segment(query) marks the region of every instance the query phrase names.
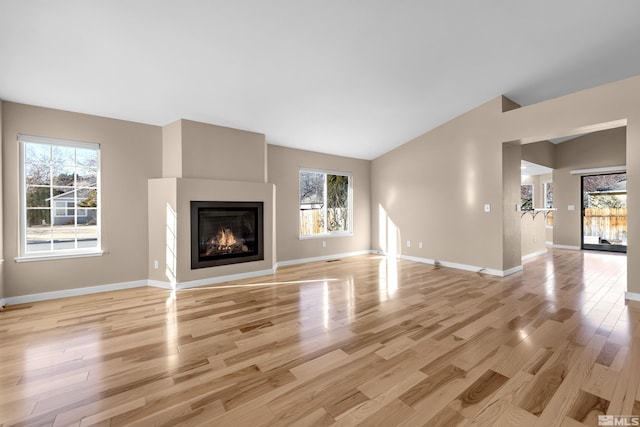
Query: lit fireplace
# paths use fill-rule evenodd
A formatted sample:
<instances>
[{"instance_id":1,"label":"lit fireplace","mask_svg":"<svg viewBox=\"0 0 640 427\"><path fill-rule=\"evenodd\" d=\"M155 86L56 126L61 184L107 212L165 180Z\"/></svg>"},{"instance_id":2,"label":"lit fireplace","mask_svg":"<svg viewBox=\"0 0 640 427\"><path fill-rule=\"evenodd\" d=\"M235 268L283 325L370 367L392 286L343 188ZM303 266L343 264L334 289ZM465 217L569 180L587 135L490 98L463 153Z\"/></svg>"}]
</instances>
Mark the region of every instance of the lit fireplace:
<instances>
[{"instance_id":1,"label":"lit fireplace","mask_svg":"<svg viewBox=\"0 0 640 427\"><path fill-rule=\"evenodd\" d=\"M193 269L260 260L264 260L263 231L263 202L223 202L213 201L209 202L197 201L191 201L191 268Z\"/></svg>"}]
</instances>

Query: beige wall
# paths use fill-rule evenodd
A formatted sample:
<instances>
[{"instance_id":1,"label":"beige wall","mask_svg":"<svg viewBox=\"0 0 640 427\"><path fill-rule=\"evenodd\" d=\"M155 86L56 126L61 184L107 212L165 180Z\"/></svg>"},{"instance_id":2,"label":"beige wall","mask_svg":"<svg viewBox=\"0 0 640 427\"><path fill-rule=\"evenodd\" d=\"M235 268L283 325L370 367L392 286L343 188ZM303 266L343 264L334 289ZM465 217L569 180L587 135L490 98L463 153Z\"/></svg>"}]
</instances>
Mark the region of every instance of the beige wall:
<instances>
[{"instance_id":1,"label":"beige wall","mask_svg":"<svg viewBox=\"0 0 640 427\"><path fill-rule=\"evenodd\" d=\"M502 248L511 247L511 250L502 250L503 259L502 270L508 270L519 267L521 263L522 250L521 213L515 208L521 204L521 171L520 167L521 151L521 146L514 144L503 144L502 149L502 180L503 184L502 193L503 234Z\"/></svg>"},{"instance_id":2,"label":"beige wall","mask_svg":"<svg viewBox=\"0 0 640 427\"><path fill-rule=\"evenodd\" d=\"M165 282L171 281L166 274L166 251L167 205L175 213L177 226L177 242L175 279L178 284L198 280L209 279L222 276L268 270L274 267L275 259L273 234L274 212L274 185L265 183L251 183L239 181L219 181L204 179L164 178L149 181L149 279ZM264 225L264 260L191 270L190 221L190 201L263 201ZM158 260L159 268L154 268L154 260Z\"/></svg>"},{"instance_id":3,"label":"beige wall","mask_svg":"<svg viewBox=\"0 0 640 427\"><path fill-rule=\"evenodd\" d=\"M163 128L163 177L174 177L207 179L231 181L266 182L266 142L264 134L257 133L197 122L182 119Z\"/></svg>"},{"instance_id":4,"label":"beige wall","mask_svg":"<svg viewBox=\"0 0 640 427\"><path fill-rule=\"evenodd\" d=\"M521 234L521 253L523 257L532 254L537 253L546 249L546 235L545 218L542 212L535 213L527 212L520 212ZM532 184L534 189L534 208L544 208L543 187L543 179L541 175L536 176L522 176L522 184Z\"/></svg>"},{"instance_id":5,"label":"beige wall","mask_svg":"<svg viewBox=\"0 0 640 427\"><path fill-rule=\"evenodd\" d=\"M167 253L168 227L173 227L177 221L177 217L173 217L177 212L177 187L176 178L160 178L148 180L148 261L147 265L148 271L148 278L155 281L176 283L176 266L172 260L166 261L171 256ZM158 262L158 268L155 268L154 260Z\"/></svg>"},{"instance_id":6,"label":"beige wall","mask_svg":"<svg viewBox=\"0 0 640 427\"><path fill-rule=\"evenodd\" d=\"M3 192L2 153L3 150L0 150L0 300L3 300L5 296L4 285L4 247L3 224L4 200L2 190ZM3 116L3 102L4 101L0 100L0 143L2 138ZM4 303L0 301L0 306L4 304Z\"/></svg>"},{"instance_id":7,"label":"beige wall","mask_svg":"<svg viewBox=\"0 0 640 427\"><path fill-rule=\"evenodd\" d=\"M581 243L581 175L571 175L570 170L618 166L626 165L626 128L622 127L588 134L556 145L556 168L553 172L554 192L554 206L558 209L554 214L554 244L565 246L580 247ZM569 205L576 206L574 211L567 210Z\"/></svg>"},{"instance_id":8,"label":"beige wall","mask_svg":"<svg viewBox=\"0 0 640 427\"><path fill-rule=\"evenodd\" d=\"M501 270L504 265L502 245L503 217L502 141L495 135L502 109L502 98L499 97L373 160L372 165L372 225L371 232L373 249L388 252L394 249L385 234L389 229L384 223L395 224L399 237L395 245L398 253L409 256ZM519 147L515 147L518 155L513 156L514 170L512 188L519 188ZM518 241L515 258L519 258L519 229L510 233ZM491 204L491 213L484 213L484 204ZM412 241L411 248L406 247L406 240ZM423 242L422 248L412 242Z\"/></svg>"},{"instance_id":9,"label":"beige wall","mask_svg":"<svg viewBox=\"0 0 640 427\"><path fill-rule=\"evenodd\" d=\"M555 166L555 145L547 140L534 143L526 144L522 146L522 159L536 164L548 167L553 169Z\"/></svg>"},{"instance_id":10,"label":"beige wall","mask_svg":"<svg viewBox=\"0 0 640 427\"><path fill-rule=\"evenodd\" d=\"M205 280L229 275L251 273L273 269L275 264L274 215L275 206L274 185L266 183L266 146L265 135L187 120L179 120L164 127L162 131L163 179L149 179L149 279L163 282L174 281L180 285L188 282ZM191 270L190 201L260 201L264 203L264 260ZM174 262L166 258L167 206L175 213L177 224L177 246L175 254L176 269L166 268Z\"/></svg>"},{"instance_id":11,"label":"beige wall","mask_svg":"<svg viewBox=\"0 0 640 427\"><path fill-rule=\"evenodd\" d=\"M251 180L264 183L265 161L268 166L268 181L277 187L275 208L277 262L370 249L388 250L389 242L382 238L392 224L398 230L394 245L402 254L500 270L508 270L522 250L520 227L509 212L514 199L513 170L519 167L519 157L503 154L504 141L536 142L553 138L626 126L626 161L628 180L628 257L634 260L640 248L640 149L640 76L520 108L498 97L370 162L265 145L252 166ZM145 279L149 276L148 180L162 177L163 134L158 127L4 102L2 114L4 217L4 297ZM103 257L17 263L19 214L17 133L99 142L102 148ZM352 172L354 179L354 235L350 237L300 240L298 236L298 170L304 167ZM579 192L571 196L559 176L554 173L558 211L554 239L557 244L575 244L580 229L566 212L566 205L575 202L579 216ZM220 157L200 135L209 133L209 125L196 124L190 128L195 141L189 160L182 160L194 174L209 173L212 156ZM640 293L640 263L628 263L628 286L630 291ZM601 155L598 161L585 161L585 167L597 167L618 163L614 158L604 162L602 156L610 154L612 148L593 145L593 150ZM556 155L556 168L571 167L561 162L588 151L582 146L574 153ZM225 179L238 181L235 168L224 168ZM196 183L191 194L208 191ZM491 204L491 213L483 212L483 204ZM258 151L262 142L257 140L252 154ZM207 156L195 155L201 149Z\"/></svg>"},{"instance_id":12,"label":"beige wall","mask_svg":"<svg viewBox=\"0 0 640 427\"><path fill-rule=\"evenodd\" d=\"M628 238L630 260L640 248L640 197L632 196L640 193L640 105L637 101L640 91L640 76L531 105L503 112L503 98L499 97L437 128L374 160L372 164L372 247L379 250L378 211L381 206L393 220L402 235L401 241L423 239L425 243L423 250L401 246L400 251L414 256L502 270L509 269L507 253L519 253L522 249L520 239L505 237L509 228L500 210L483 215L482 204L491 203L494 207L511 196L503 193L504 181L511 179L508 173L502 174L503 165L500 161L503 143L507 141L529 143L627 125L626 151L629 199ZM628 272L629 291L640 293L640 264L629 263ZM557 239L558 229L565 226L561 220L554 230L554 244ZM570 202L559 194L558 206Z\"/></svg>"},{"instance_id":13,"label":"beige wall","mask_svg":"<svg viewBox=\"0 0 640 427\"><path fill-rule=\"evenodd\" d=\"M371 246L370 241L370 161L329 155L277 146L268 145L268 181L276 186L276 226L277 262L296 260L369 250ZM301 167L353 173L353 202L354 206L353 219L354 231L352 236L328 237L305 239L299 239L299 171ZM326 247L322 247L322 241L326 241Z\"/></svg>"},{"instance_id":14,"label":"beige wall","mask_svg":"<svg viewBox=\"0 0 640 427\"><path fill-rule=\"evenodd\" d=\"M575 93L504 113L499 139L509 141L520 139L524 142L531 142L619 127L627 125L627 140L626 149L628 205L628 259L635 259L640 248L640 182L640 105L637 101L640 94L640 75L631 78ZM640 263L628 262L627 281L629 291L640 295ZM554 227L554 245L558 239L558 229Z\"/></svg>"},{"instance_id":15,"label":"beige wall","mask_svg":"<svg viewBox=\"0 0 640 427\"><path fill-rule=\"evenodd\" d=\"M182 139L182 120L178 120L167 125L162 128L162 177L171 178L183 177Z\"/></svg>"},{"instance_id":16,"label":"beige wall","mask_svg":"<svg viewBox=\"0 0 640 427\"><path fill-rule=\"evenodd\" d=\"M8 261L3 276L7 285L4 296L9 297L150 279L166 282L166 206L173 206L178 216L178 247L177 282L186 282L233 274L271 269L276 261L276 193L274 184L266 182L266 169L271 159L273 181L282 187L282 209L278 214L284 233L278 237L283 242L279 260L290 260L366 250L370 248L369 227L370 162L271 146L267 148L264 135L183 120L170 124L164 128L19 104L4 103L2 131L5 203L4 228L13 232L4 235L4 246ZM100 143L102 162L102 241L105 254L99 257L15 263L14 259L19 255L18 133ZM191 271L188 244L189 223L188 218L189 200L261 200L265 202L265 261ZM325 239L328 245L323 249L319 240L298 240L297 233L298 170L300 166L352 172L354 179L354 236ZM203 175L189 179L161 179L163 175ZM293 182L292 193L286 191ZM153 266L158 259L159 269ZM289 182L290 172L295 178Z\"/></svg>"},{"instance_id":17,"label":"beige wall","mask_svg":"<svg viewBox=\"0 0 640 427\"><path fill-rule=\"evenodd\" d=\"M9 297L107 284L112 284L146 279L148 246L147 225L147 179L161 175L161 128L147 125L6 102L3 106L3 121L2 138L3 152L4 230L10 231L4 234L5 263L4 267L5 296ZM101 147L101 164L102 244L105 252L103 256L86 258L25 262L17 263L13 260L19 256L19 156L17 133L99 143Z\"/></svg>"}]
</instances>

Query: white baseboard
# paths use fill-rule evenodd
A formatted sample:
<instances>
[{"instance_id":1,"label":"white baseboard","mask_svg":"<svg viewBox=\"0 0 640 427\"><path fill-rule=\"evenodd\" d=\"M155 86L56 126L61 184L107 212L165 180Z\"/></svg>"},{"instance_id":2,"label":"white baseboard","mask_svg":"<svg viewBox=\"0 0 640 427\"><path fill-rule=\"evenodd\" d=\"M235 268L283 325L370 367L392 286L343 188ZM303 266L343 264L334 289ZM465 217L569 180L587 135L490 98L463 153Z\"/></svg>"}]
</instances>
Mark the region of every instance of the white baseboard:
<instances>
[{"instance_id":1,"label":"white baseboard","mask_svg":"<svg viewBox=\"0 0 640 427\"><path fill-rule=\"evenodd\" d=\"M513 274L523 271L523 265L519 265L503 271L503 273L501 277L505 277L510 275Z\"/></svg>"},{"instance_id":2,"label":"white baseboard","mask_svg":"<svg viewBox=\"0 0 640 427\"><path fill-rule=\"evenodd\" d=\"M159 288L163 289L172 290L174 289L170 282L159 281L157 280L151 280L151 279L147 281L147 286Z\"/></svg>"},{"instance_id":3,"label":"white baseboard","mask_svg":"<svg viewBox=\"0 0 640 427\"><path fill-rule=\"evenodd\" d=\"M233 281L274 274L279 267L336 259L369 254L386 255L378 251L372 250L361 251L277 262L272 269L268 269L245 273L221 276L176 283L174 288L169 281L147 280L142 280L95 286L25 295L0 299L0 305L21 304L105 292L149 286L170 290L175 289L185 289ZM504 277L522 270L522 265L504 271L450 262L401 255L397 257L406 260L457 269Z\"/></svg>"},{"instance_id":4,"label":"white baseboard","mask_svg":"<svg viewBox=\"0 0 640 427\"><path fill-rule=\"evenodd\" d=\"M545 244L546 246L553 247L553 242L551 241L546 241Z\"/></svg>"},{"instance_id":5,"label":"white baseboard","mask_svg":"<svg viewBox=\"0 0 640 427\"><path fill-rule=\"evenodd\" d=\"M5 298L1 298L0 301L0 308L6 307L7 303Z\"/></svg>"},{"instance_id":6,"label":"white baseboard","mask_svg":"<svg viewBox=\"0 0 640 427\"><path fill-rule=\"evenodd\" d=\"M75 296L87 295L97 293L134 288L147 286L148 280L140 280L136 281L126 282L110 284L56 291L5 298L6 304L13 305L63 298Z\"/></svg>"},{"instance_id":7,"label":"white baseboard","mask_svg":"<svg viewBox=\"0 0 640 427\"><path fill-rule=\"evenodd\" d=\"M502 270L490 269L482 267L463 264L444 261L431 259L422 258L404 255L398 255L398 258L411 261L434 265L439 265L445 267L486 274L503 277L519 272L523 269L522 265L517 266L507 270Z\"/></svg>"},{"instance_id":8,"label":"white baseboard","mask_svg":"<svg viewBox=\"0 0 640 427\"><path fill-rule=\"evenodd\" d=\"M220 283L247 279L262 276L274 274L276 270L275 268L249 272L208 278L184 282L180 282L176 283L176 289L186 289L216 284Z\"/></svg>"},{"instance_id":9,"label":"white baseboard","mask_svg":"<svg viewBox=\"0 0 640 427\"><path fill-rule=\"evenodd\" d=\"M626 291L625 294L625 298L626 300L635 301L640 301L640 293L638 293Z\"/></svg>"},{"instance_id":10,"label":"white baseboard","mask_svg":"<svg viewBox=\"0 0 640 427\"><path fill-rule=\"evenodd\" d=\"M540 255L546 254L548 251L546 248L523 256L521 257L521 261L523 261L536 257Z\"/></svg>"},{"instance_id":11,"label":"white baseboard","mask_svg":"<svg viewBox=\"0 0 640 427\"><path fill-rule=\"evenodd\" d=\"M285 261L275 264L273 268L251 272L214 277L184 282L177 282L174 287L169 281L149 280L143 280L103 285L64 290L19 296L0 299L0 303L9 304L21 304L83 295L148 286L170 290L175 289L185 289L233 281L274 274L279 266L293 265L305 263L366 254L372 253L375 251L360 251L358 252L346 253L319 257Z\"/></svg>"},{"instance_id":12,"label":"white baseboard","mask_svg":"<svg viewBox=\"0 0 640 427\"><path fill-rule=\"evenodd\" d=\"M557 249L576 250L581 250L581 247L579 246L561 245L557 244L553 244L553 248Z\"/></svg>"},{"instance_id":13,"label":"white baseboard","mask_svg":"<svg viewBox=\"0 0 640 427\"><path fill-rule=\"evenodd\" d=\"M370 250L360 251L347 253L337 254L317 257L298 259L293 260L281 261L276 263L276 269L280 267L295 265L313 262L330 260L338 258L342 258L355 256L369 254L376 254L380 252Z\"/></svg>"}]
</instances>

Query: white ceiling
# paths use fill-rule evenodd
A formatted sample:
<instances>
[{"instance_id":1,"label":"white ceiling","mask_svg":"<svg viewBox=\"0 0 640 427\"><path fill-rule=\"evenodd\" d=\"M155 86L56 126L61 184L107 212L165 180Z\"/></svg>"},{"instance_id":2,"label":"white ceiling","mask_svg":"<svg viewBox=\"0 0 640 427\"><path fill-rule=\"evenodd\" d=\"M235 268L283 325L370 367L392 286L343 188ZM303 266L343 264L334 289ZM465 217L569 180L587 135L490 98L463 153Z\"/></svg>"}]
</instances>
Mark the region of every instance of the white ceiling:
<instances>
[{"instance_id":1,"label":"white ceiling","mask_svg":"<svg viewBox=\"0 0 640 427\"><path fill-rule=\"evenodd\" d=\"M472 0L412 1L404 0L224 0L73 0L0 0L0 99L159 125L183 118L266 133L268 143L367 159L371 159L501 94L525 105L601 84L640 74L640 0L538 0L534 1Z\"/></svg>"},{"instance_id":2,"label":"white ceiling","mask_svg":"<svg viewBox=\"0 0 640 427\"><path fill-rule=\"evenodd\" d=\"M552 173L553 169L545 166L523 160L521 160L521 176L532 176L541 175L545 174Z\"/></svg>"}]
</instances>

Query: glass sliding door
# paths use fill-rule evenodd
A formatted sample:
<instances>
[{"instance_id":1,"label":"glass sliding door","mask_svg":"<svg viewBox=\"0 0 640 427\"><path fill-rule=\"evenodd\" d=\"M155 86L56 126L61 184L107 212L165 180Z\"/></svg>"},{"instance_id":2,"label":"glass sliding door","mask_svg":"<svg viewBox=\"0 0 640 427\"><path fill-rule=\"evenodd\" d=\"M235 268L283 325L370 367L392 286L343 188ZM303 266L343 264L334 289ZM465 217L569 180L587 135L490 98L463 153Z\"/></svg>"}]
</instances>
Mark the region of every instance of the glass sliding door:
<instances>
[{"instance_id":1,"label":"glass sliding door","mask_svg":"<svg viewBox=\"0 0 640 427\"><path fill-rule=\"evenodd\" d=\"M582 176L582 249L589 249L622 252L627 252L627 204L626 173L617 173L598 175Z\"/></svg>"}]
</instances>

